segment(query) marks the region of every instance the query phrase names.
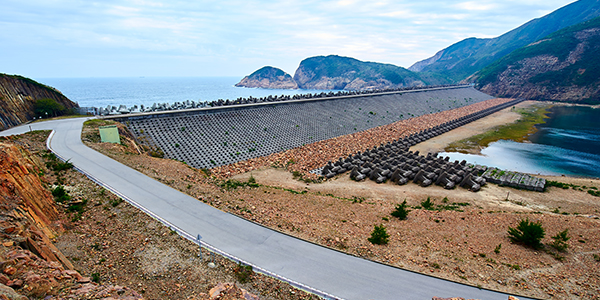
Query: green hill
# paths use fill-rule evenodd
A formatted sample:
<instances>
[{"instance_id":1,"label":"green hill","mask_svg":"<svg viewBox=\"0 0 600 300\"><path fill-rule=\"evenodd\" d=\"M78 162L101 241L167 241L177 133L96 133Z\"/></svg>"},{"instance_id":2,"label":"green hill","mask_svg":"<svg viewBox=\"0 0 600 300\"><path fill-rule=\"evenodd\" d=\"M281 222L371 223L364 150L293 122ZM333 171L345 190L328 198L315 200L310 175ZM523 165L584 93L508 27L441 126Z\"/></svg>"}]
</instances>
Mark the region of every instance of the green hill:
<instances>
[{"instance_id":1,"label":"green hill","mask_svg":"<svg viewBox=\"0 0 600 300\"><path fill-rule=\"evenodd\" d=\"M600 0L580 0L559 9L541 18L532 20L521 26L498 37L490 39L469 38L454 44L438 52L435 56L416 63L408 69L412 71L440 74L456 81L461 81L474 73L515 50L529 44L563 28L577 24L600 16Z\"/></svg>"},{"instance_id":2,"label":"green hill","mask_svg":"<svg viewBox=\"0 0 600 300\"><path fill-rule=\"evenodd\" d=\"M587 103L600 103L600 17L558 31L536 42L516 50L473 75L469 80L476 83L478 88L487 93L498 96L511 97L521 97L529 99L551 100Z\"/></svg>"},{"instance_id":3,"label":"green hill","mask_svg":"<svg viewBox=\"0 0 600 300\"><path fill-rule=\"evenodd\" d=\"M353 58L334 55L311 57L303 60L294 75L294 79L300 88L305 89L323 89L350 90L373 89L392 88L422 85L432 83L439 83L440 79L430 78L424 78L419 75L404 68L393 65L373 62L365 62Z\"/></svg>"}]
</instances>

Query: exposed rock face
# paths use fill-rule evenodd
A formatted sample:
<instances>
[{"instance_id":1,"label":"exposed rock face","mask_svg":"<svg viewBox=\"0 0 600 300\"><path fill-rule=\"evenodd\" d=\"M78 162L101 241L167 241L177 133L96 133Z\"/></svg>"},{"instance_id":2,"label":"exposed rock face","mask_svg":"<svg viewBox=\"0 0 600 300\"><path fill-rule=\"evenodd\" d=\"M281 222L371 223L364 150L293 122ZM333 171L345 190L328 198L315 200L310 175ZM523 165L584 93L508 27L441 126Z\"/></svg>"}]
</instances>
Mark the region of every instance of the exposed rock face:
<instances>
[{"instance_id":1,"label":"exposed rock face","mask_svg":"<svg viewBox=\"0 0 600 300\"><path fill-rule=\"evenodd\" d=\"M42 185L35 166L34 162L25 156L16 146L6 143L0 142L0 195L6 197L14 197L18 204L14 209L15 216L22 217L26 217L34 221L37 226L42 230L45 235L51 238L56 235L55 230L49 225L58 220L58 212L55 207L53 198Z\"/></svg>"},{"instance_id":2,"label":"exposed rock face","mask_svg":"<svg viewBox=\"0 0 600 300\"><path fill-rule=\"evenodd\" d=\"M542 38L563 28L600 16L600 3L596 0L580 0L559 9L541 18L531 20L525 24L498 37L490 39L469 38L456 43L438 52L433 57L417 62L408 69L417 72L430 72L444 75L454 80L459 81L464 79L481 69L517 49Z\"/></svg>"},{"instance_id":3,"label":"exposed rock face","mask_svg":"<svg viewBox=\"0 0 600 300\"><path fill-rule=\"evenodd\" d=\"M34 105L36 100L43 99L53 99L64 106L66 109L79 107L78 105L70 100L58 91L50 87L41 84L35 81L25 77L2 74L0 72L0 131L11 127L32 120L34 116Z\"/></svg>"},{"instance_id":4,"label":"exposed rock face","mask_svg":"<svg viewBox=\"0 0 600 300\"><path fill-rule=\"evenodd\" d=\"M563 29L541 40L519 49L488 67L480 71L468 79L477 83L479 88L484 92L490 95L518 98L589 103L600 103L600 65L597 54L600 50L600 17L580 24Z\"/></svg>"},{"instance_id":5,"label":"exposed rock face","mask_svg":"<svg viewBox=\"0 0 600 300\"><path fill-rule=\"evenodd\" d=\"M81 275L63 253L54 246L50 239L62 232L61 215L57 210L53 197L43 186L38 174L42 169L41 161L22 148L13 144L10 140L19 140L18 136L0 139L0 212L0 266L0 299L122 299L133 300L144 299L141 295L126 287L93 283L92 278Z\"/></svg>"},{"instance_id":6,"label":"exposed rock face","mask_svg":"<svg viewBox=\"0 0 600 300\"><path fill-rule=\"evenodd\" d=\"M240 82L235 85L237 87L257 88L274 89L297 89L298 86L292 77L288 74L282 70L274 67L266 66L254 72L248 76L244 77Z\"/></svg>"},{"instance_id":7,"label":"exposed rock face","mask_svg":"<svg viewBox=\"0 0 600 300\"><path fill-rule=\"evenodd\" d=\"M305 59L300 64L299 68L295 72L294 79L300 88L307 89L327 90L331 89L336 90L363 90L374 89L397 88L411 86L420 86L425 84L418 74L412 72L400 67L389 64L359 61L353 58L332 55L328 56L318 56Z\"/></svg>"}]
</instances>

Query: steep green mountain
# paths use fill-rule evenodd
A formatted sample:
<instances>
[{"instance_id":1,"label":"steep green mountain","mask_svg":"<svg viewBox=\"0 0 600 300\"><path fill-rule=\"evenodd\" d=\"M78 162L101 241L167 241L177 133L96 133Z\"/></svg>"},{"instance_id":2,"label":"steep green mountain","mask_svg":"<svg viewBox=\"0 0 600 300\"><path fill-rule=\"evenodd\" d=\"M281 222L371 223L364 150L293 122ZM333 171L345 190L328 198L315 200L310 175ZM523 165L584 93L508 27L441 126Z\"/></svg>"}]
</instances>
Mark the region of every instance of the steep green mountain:
<instances>
[{"instance_id":1,"label":"steep green mountain","mask_svg":"<svg viewBox=\"0 0 600 300\"><path fill-rule=\"evenodd\" d=\"M311 57L303 60L300 64L294 75L294 79L300 88L305 89L316 89L325 90L329 89L344 90L356 90L373 89L392 88L422 85L429 83L424 81L421 76L404 68L393 65L373 62L364 62L353 58L334 55ZM427 80L433 82L436 80Z\"/></svg>"},{"instance_id":2,"label":"steep green mountain","mask_svg":"<svg viewBox=\"0 0 600 300\"><path fill-rule=\"evenodd\" d=\"M473 75L468 80L476 83L477 87L486 93L498 96L532 99L564 101L584 103L600 103L600 17L558 31L538 41L516 50Z\"/></svg>"},{"instance_id":3,"label":"steep green mountain","mask_svg":"<svg viewBox=\"0 0 600 300\"><path fill-rule=\"evenodd\" d=\"M417 62L408 69L416 72L427 72L441 74L455 81L461 81L481 69L517 49L540 39L556 31L600 16L600 0L580 0L561 8L541 18L532 20L521 26L498 37L489 39L469 38L454 44L447 48L440 51L433 57Z\"/></svg>"},{"instance_id":4,"label":"steep green mountain","mask_svg":"<svg viewBox=\"0 0 600 300\"><path fill-rule=\"evenodd\" d=\"M36 103L38 100L38 109L50 111L66 110L78 107L78 105L70 100L61 93L55 89L37 82L29 78L16 75L9 75L0 73L0 131L31 120L36 116ZM39 106L42 103L43 107Z\"/></svg>"},{"instance_id":5,"label":"steep green mountain","mask_svg":"<svg viewBox=\"0 0 600 300\"><path fill-rule=\"evenodd\" d=\"M235 85L237 87L259 88L274 89L297 89L298 86L291 76L287 73L282 70L281 69L269 66L266 66L243 78L240 82Z\"/></svg>"}]
</instances>

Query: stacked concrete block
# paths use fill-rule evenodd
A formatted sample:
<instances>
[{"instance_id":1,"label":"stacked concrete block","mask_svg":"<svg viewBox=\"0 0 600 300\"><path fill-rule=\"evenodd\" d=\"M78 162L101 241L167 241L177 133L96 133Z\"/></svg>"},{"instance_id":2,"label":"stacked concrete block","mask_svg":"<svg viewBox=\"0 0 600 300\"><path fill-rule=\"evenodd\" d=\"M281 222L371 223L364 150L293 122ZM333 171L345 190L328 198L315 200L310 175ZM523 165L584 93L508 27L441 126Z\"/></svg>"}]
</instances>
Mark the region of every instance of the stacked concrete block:
<instances>
[{"instance_id":1,"label":"stacked concrete block","mask_svg":"<svg viewBox=\"0 0 600 300\"><path fill-rule=\"evenodd\" d=\"M488 181L502 186L508 186L516 188L540 192L544 191L546 180L542 178L537 178L530 175L517 172L507 171L502 170L495 168L490 168L481 176Z\"/></svg>"},{"instance_id":2,"label":"stacked concrete block","mask_svg":"<svg viewBox=\"0 0 600 300\"><path fill-rule=\"evenodd\" d=\"M396 184L405 184L411 181L416 184L425 187L435 184L450 189L459 186L475 192L479 191L487 182L524 189L539 191L543 191L546 180L533 177L529 175L516 172L506 171L469 164L465 161L450 163L448 158L438 158L436 154L419 155L418 151L414 153L407 151L409 147L508 107L514 105L523 100L514 100L443 124L398 140L350 156L344 159L340 159L334 163L330 162L324 167L319 169L320 174L327 178L331 178L348 170L353 170L349 178L358 181L368 178L382 184L389 179ZM368 174L362 177L361 174Z\"/></svg>"}]
</instances>

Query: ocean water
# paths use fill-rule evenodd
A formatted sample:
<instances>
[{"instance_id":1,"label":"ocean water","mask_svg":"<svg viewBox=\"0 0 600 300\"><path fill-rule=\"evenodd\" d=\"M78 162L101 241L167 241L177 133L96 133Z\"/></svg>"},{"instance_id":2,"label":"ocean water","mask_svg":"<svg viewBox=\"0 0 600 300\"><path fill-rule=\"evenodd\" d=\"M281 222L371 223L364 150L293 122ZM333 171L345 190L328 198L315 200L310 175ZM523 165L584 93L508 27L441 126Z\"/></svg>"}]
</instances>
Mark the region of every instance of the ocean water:
<instances>
[{"instance_id":1,"label":"ocean water","mask_svg":"<svg viewBox=\"0 0 600 300\"><path fill-rule=\"evenodd\" d=\"M538 131L529 137L529 141L522 143L502 140L491 144L481 151L482 155L475 155L456 153L440 153L440 155L448 156L453 160L466 160L473 163L534 174L549 175L559 175L600 178L600 109L580 106L556 106L550 109L549 119L543 124L536 125Z\"/></svg>"},{"instance_id":2,"label":"ocean water","mask_svg":"<svg viewBox=\"0 0 600 300\"><path fill-rule=\"evenodd\" d=\"M82 107L100 107L126 105L130 107L134 105L140 105L151 106L155 103L170 103L186 101L211 101L221 99L228 99L232 100L242 97L252 96L256 98L272 95L289 95L324 92L320 90L293 90L242 88L233 86L242 79L238 77L133 77L129 78L35 78L39 82L56 88L72 101L76 102Z\"/></svg>"}]
</instances>

